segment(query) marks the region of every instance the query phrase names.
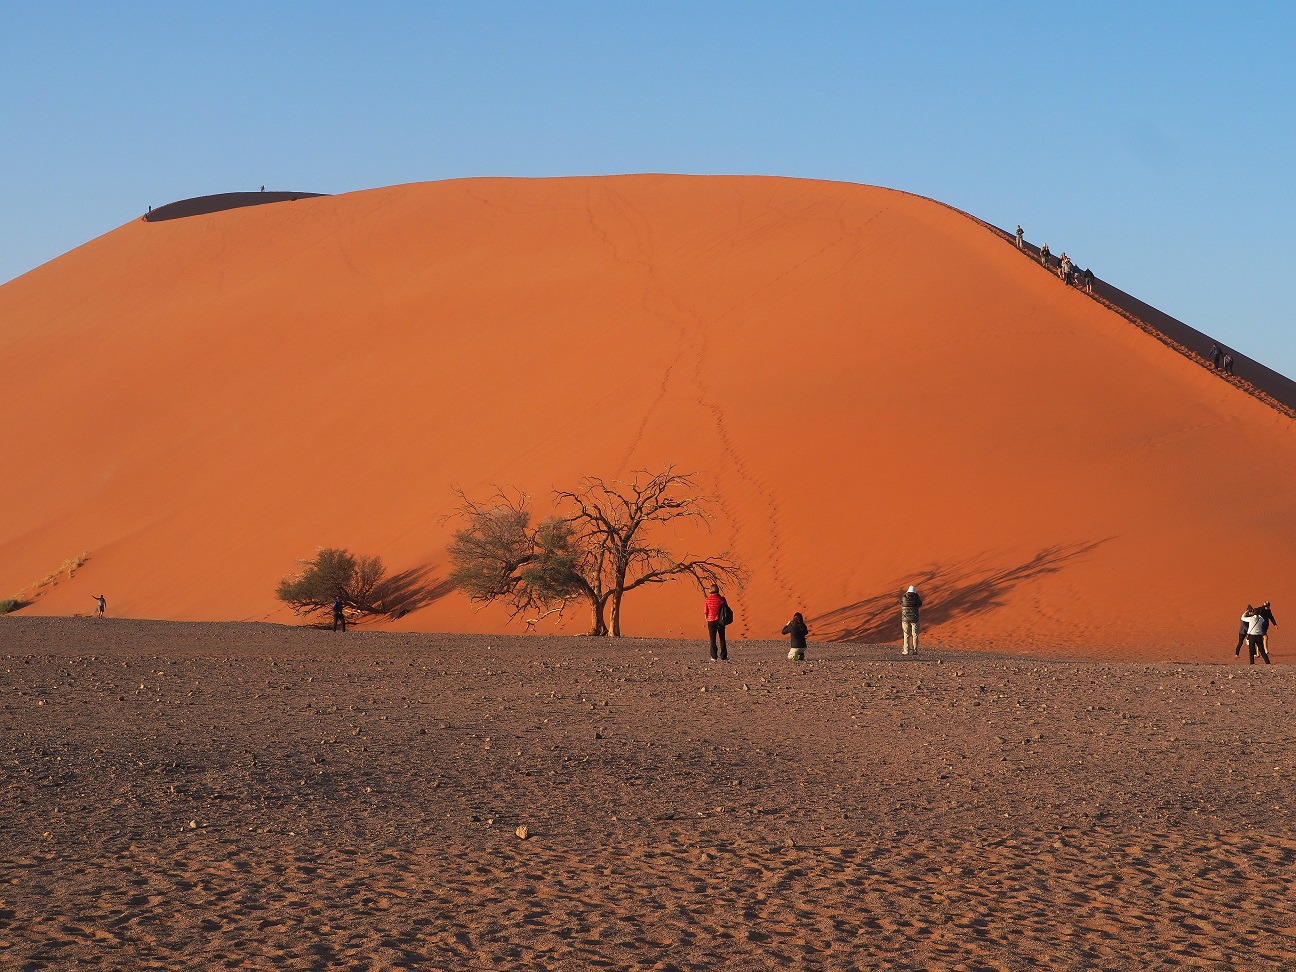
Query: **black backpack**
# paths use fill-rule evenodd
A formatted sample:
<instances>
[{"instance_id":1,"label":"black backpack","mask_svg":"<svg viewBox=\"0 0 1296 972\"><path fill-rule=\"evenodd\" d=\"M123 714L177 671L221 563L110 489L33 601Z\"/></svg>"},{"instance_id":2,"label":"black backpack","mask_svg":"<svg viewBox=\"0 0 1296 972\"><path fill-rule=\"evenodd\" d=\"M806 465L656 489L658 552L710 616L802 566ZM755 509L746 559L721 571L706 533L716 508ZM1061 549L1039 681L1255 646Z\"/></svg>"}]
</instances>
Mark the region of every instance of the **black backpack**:
<instances>
[{"instance_id":1,"label":"black backpack","mask_svg":"<svg viewBox=\"0 0 1296 972\"><path fill-rule=\"evenodd\" d=\"M734 614L732 609L728 604L727 600L723 600L720 607L718 621L723 626L727 626L733 623L734 619Z\"/></svg>"}]
</instances>

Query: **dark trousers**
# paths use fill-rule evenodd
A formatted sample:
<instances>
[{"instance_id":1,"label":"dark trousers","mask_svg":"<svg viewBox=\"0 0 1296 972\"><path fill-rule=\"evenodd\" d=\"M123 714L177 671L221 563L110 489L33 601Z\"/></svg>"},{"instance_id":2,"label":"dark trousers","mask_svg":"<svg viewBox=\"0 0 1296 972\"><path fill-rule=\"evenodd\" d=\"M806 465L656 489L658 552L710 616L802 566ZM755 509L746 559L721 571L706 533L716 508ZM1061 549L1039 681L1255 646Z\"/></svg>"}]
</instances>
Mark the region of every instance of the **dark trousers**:
<instances>
[{"instance_id":1,"label":"dark trousers","mask_svg":"<svg viewBox=\"0 0 1296 972\"><path fill-rule=\"evenodd\" d=\"M345 632L346 628L346 620L344 614L334 614L333 619L333 630L337 631L340 625L342 631Z\"/></svg>"},{"instance_id":2,"label":"dark trousers","mask_svg":"<svg viewBox=\"0 0 1296 972\"><path fill-rule=\"evenodd\" d=\"M1252 636L1248 638L1248 651L1250 664L1255 664L1255 658L1257 650L1264 659L1265 664L1271 664L1270 659L1264 644L1263 636Z\"/></svg>"},{"instance_id":3,"label":"dark trousers","mask_svg":"<svg viewBox=\"0 0 1296 972\"><path fill-rule=\"evenodd\" d=\"M1240 655L1240 651L1246 639L1248 630L1248 624L1244 620L1240 626L1237 644L1235 648L1235 657Z\"/></svg>"},{"instance_id":4,"label":"dark trousers","mask_svg":"<svg viewBox=\"0 0 1296 972\"><path fill-rule=\"evenodd\" d=\"M718 621L707 621L710 644L710 655L712 659L727 660L727 648L725 626ZM719 653L717 656L717 637L719 644Z\"/></svg>"}]
</instances>

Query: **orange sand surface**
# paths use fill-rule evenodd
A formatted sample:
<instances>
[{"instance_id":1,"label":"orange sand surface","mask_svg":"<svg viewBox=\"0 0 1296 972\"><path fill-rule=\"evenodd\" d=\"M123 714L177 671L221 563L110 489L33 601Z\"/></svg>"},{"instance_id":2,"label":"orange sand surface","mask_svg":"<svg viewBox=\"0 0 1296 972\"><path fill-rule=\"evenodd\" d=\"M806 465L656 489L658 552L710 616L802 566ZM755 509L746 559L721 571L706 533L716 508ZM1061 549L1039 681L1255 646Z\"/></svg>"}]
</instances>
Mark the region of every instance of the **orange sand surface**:
<instances>
[{"instance_id":1,"label":"orange sand surface","mask_svg":"<svg viewBox=\"0 0 1296 972\"><path fill-rule=\"evenodd\" d=\"M782 643L736 642L727 665L708 663L701 642L357 632L342 634L269 625L19 618L0 620L0 968L29 970L563 970L1004 970L1289 969L1296 965L1296 858L1292 710L1296 668L1074 663L933 650L915 661L874 646L811 643L808 663L787 663Z\"/></svg>"},{"instance_id":2,"label":"orange sand surface","mask_svg":"<svg viewBox=\"0 0 1296 972\"><path fill-rule=\"evenodd\" d=\"M1172 660L1206 658L1230 648L1243 605L1272 597L1280 623L1296 594L1296 425L1062 283L971 219L929 200L881 188L793 179L644 176L542 180L469 180L401 186L154 223L134 221L0 287L0 412L7 417L0 494L0 597L21 590L84 550L90 561L23 610L30 614L86 614L103 592L113 615L187 620L292 619L272 597L277 580L322 544L382 555L393 572L414 572L436 597L394 626L437 631L502 630L506 616L442 591L453 485L483 497L494 484L514 484L542 497L588 474L615 476L674 463L718 497L715 533L677 537L677 550L732 550L751 570L751 585L732 596L739 637L771 637L799 609L819 635L868 642L899 639L896 592L913 582L926 594L929 644ZM701 614L695 588L682 584L629 596L623 625L628 635L692 636ZM1283 626L1274 631L1274 654L1284 659Z\"/></svg>"}]
</instances>

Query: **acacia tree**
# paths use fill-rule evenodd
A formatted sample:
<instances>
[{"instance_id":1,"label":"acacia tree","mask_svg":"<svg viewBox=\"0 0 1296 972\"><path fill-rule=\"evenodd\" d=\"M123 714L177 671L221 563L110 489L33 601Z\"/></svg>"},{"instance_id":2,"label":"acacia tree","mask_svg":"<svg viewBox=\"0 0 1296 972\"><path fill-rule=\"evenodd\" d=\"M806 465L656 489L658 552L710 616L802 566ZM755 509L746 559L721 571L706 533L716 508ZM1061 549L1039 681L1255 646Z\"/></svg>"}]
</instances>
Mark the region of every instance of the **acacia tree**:
<instances>
[{"instance_id":1,"label":"acacia tree","mask_svg":"<svg viewBox=\"0 0 1296 972\"><path fill-rule=\"evenodd\" d=\"M281 580L276 591L278 599L290 605L296 613L305 615L330 608L336 598L340 598L345 606L361 614L378 614L384 611L382 603L386 572L381 558L356 555L343 548L321 548L313 558L299 562L300 571Z\"/></svg>"},{"instance_id":2,"label":"acacia tree","mask_svg":"<svg viewBox=\"0 0 1296 972\"><path fill-rule=\"evenodd\" d=\"M668 467L660 473L639 472L631 482L588 477L574 490L556 491L555 498L564 515L548 518L533 529L528 495L500 491L486 504L475 503L460 492L460 514L467 522L450 543L451 580L472 599L485 602L504 600L511 606L511 618L533 608L560 614L572 600L585 600L591 611L590 634L620 636L623 597L633 589L689 576L701 587L729 579L742 583L744 576L740 567L726 552L712 557L678 556L649 537L657 527L683 519L710 526L709 500L699 494L692 479ZM611 628L606 618L611 605Z\"/></svg>"},{"instance_id":3,"label":"acacia tree","mask_svg":"<svg viewBox=\"0 0 1296 972\"><path fill-rule=\"evenodd\" d=\"M460 490L458 515L466 522L454 535L448 549L451 566L449 581L472 600L485 603L501 601L509 606L510 620L529 610L562 611L569 601L586 593L576 565L580 555L573 547L575 536L568 522L560 517L550 517L533 527L529 494L500 489L486 502L473 501Z\"/></svg>"}]
</instances>

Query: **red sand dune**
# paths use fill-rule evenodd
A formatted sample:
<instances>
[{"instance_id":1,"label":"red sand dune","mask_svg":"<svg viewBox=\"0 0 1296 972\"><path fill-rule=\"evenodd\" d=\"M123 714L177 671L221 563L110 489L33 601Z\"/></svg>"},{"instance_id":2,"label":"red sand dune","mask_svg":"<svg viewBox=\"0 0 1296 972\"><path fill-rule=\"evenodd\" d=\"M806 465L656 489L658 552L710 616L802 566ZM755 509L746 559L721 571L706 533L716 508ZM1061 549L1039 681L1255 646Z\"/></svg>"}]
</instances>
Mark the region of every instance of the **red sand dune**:
<instances>
[{"instance_id":1,"label":"red sand dune","mask_svg":"<svg viewBox=\"0 0 1296 972\"><path fill-rule=\"evenodd\" d=\"M645 176L548 180L470 180L403 186L152 223L135 220L0 288L0 332L7 467L0 481L0 596L19 590L85 549L89 563L24 610L42 614L86 613L105 592L111 613L160 619L290 619L272 597L277 580L321 544L381 554L392 569L442 578L454 484L482 496L497 482L543 494L589 473L611 476L674 462L719 498L715 535L680 539L680 546L734 549L753 577L734 601L739 636L770 637L799 609L820 637L897 639L896 592L914 582L928 595L926 638L942 645L1151 659L1224 657L1246 601L1271 596L1281 623L1296 600L1296 424L1061 283L974 221L929 200L875 187L767 178ZM627 598L626 634L700 635L697 591L682 583ZM449 593L396 624L423 630L501 630L506 617ZM1281 661L1286 623L1273 632Z\"/></svg>"}]
</instances>

